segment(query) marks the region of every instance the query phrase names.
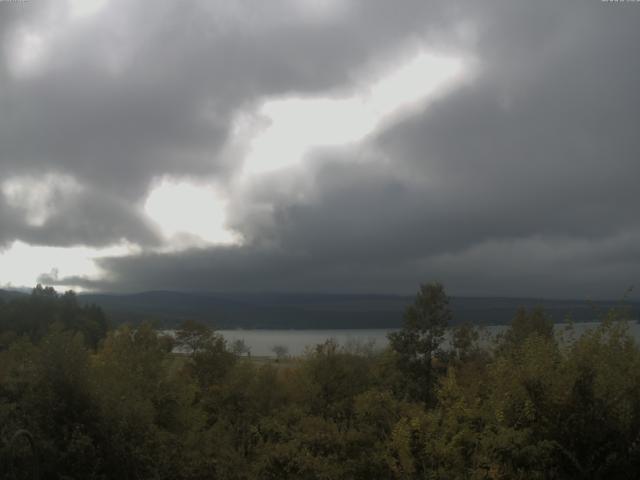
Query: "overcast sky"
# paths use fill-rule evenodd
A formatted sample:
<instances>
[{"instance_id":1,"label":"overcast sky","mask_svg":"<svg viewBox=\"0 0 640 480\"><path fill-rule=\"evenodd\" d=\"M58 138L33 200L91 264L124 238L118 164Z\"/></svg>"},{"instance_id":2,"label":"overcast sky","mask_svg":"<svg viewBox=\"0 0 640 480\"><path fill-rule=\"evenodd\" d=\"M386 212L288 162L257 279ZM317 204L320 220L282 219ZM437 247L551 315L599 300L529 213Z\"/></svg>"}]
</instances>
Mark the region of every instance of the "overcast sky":
<instances>
[{"instance_id":1,"label":"overcast sky","mask_svg":"<svg viewBox=\"0 0 640 480\"><path fill-rule=\"evenodd\" d=\"M413 293L422 281L441 280L450 294L591 298L618 298L640 279L640 2L565 1L285 0L35 0L0 2L0 285L18 287L43 282L65 288L117 291L179 290Z\"/></svg>"}]
</instances>

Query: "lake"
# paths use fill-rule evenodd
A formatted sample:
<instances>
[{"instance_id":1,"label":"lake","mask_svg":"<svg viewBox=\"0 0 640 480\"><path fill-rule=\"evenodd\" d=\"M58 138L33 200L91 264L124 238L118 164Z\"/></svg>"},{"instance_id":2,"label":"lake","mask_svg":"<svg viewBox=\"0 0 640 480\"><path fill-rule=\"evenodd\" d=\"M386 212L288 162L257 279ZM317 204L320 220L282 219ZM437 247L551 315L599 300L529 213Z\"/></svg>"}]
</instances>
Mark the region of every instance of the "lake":
<instances>
[{"instance_id":1,"label":"lake","mask_svg":"<svg viewBox=\"0 0 640 480\"><path fill-rule=\"evenodd\" d=\"M244 341L251 350L251 354L255 356L275 356L272 348L277 345L286 347L289 355L297 356L303 354L306 348L322 343L329 339L334 339L341 345L346 345L350 343L373 343L375 349L383 349L388 345L387 334L397 329L344 329L320 330L239 330L218 330L229 343L239 339ZM506 325L485 327L481 334L481 344L487 345L498 334L505 330ZM598 322L574 323L574 330L577 336L596 326ZM640 341L640 325L636 322L630 322L630 329L636 341ZM558 333L566 328L568 324L556 324L555 328Z\"/></svg>"}]
</instances>

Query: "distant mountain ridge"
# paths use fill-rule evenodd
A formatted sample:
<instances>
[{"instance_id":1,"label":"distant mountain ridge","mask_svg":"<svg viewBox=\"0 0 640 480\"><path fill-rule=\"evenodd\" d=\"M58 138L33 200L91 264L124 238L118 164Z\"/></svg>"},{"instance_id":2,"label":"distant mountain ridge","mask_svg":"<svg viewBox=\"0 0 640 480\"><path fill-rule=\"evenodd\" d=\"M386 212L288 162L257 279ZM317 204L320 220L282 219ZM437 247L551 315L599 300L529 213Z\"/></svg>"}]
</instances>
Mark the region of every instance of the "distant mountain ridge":
<instances>
[{"instance_id":1,"label":"distant mountain ridge","mask_svg":"<svg viewBox=\"0 0 640 480\"><path fill-rule=\"evenodd\" d=\"M103 309L113 323L138 323L149 320L168 328L174 327L187 318L207 323L219 329L325 329L358 328L392 328L401 327L404 309L413 302L414 296L405 295L361 294L258 293L227 293L160 291L150 291L130 294L95 293L78 294L79 302L97 304ZM619 301L555 300L528 298L488 297L451 297L454 324L469 322L478 325L491 325L508 324L519 307L532 308L541 305L554 321L561 322L569 317L576 322L593 321L613 307L622 305ZM0 300L8 301L26 295L21 291L0 289ZM640 301L628 301L623 304L630 308L633 319L640 319Z\"/></svg>"},{"instance_id":2,"label":"distant mountain ridge","mask_svg":"<svg viewBox=\"0 0 640 480\"><path fill-rule=\"evenodd\" d=\"M227 293L159 291L150 291L131 294L79 294L80 301L100 305L115 323L130 322L135 323L146 320L154 320L165 326L174 326L184 319L192 319L211 324L217 328L312 329L365 328L393 328L401 326L403 311L413 300L413 296L370 294ZM615 301L601 301L557 300L522 298L511 298L451 297L451 305L455 324L467 322L480 325L493 325L509 323L519 307L531 308L542 306L557 323L570 317L577 322L594 321L610 308L622 304ZM640 302L632 301L623 303L630 308L633 318L640 318Z\"/></svg>"},{"instance_id":3,"label":"distant mountain ridge","mask_svg":"<svg viewBox=\"0 0 640 480\"><path fill-rule=\"evenodd\" d=\"M20 297L25 295L25 293L20 291L12 290L0 289L0 299L5 301Z\"/></svg>"}]
</instances>

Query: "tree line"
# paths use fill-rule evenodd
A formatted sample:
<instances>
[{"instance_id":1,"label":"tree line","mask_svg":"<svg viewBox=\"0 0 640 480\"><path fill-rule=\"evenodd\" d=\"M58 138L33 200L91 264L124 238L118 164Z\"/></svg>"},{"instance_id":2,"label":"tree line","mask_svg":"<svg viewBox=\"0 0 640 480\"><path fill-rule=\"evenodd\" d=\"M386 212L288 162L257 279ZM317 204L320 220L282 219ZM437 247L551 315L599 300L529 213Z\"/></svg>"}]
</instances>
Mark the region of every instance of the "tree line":
<instances>
[{"instance_id":1,"label":"tree line","mask_svg":"<svg viewBox=\"0 0 640 480\"><path fill-rule=\"evenodd\" d=\"M403 328L390 336L389 348L379 352L366 345L341 346L331 340L310 349L306 355L280 362L268 362L242 355L210 327L186 321L173 338L162 335L149 324L110 328L100 308L79 305L73 293L58 294L53 289L38 287L28 297L0 303L0 478L89 479L617 479L636 478L640 468L640 352L622 312L610 311L598 326L579 336L569 328L560 336L543 310L519 311L505 333L488 344L480 344L478 330L469 324L450 330L451 312L443 286L434 282L421 286L413 303L406 308ZM450 331L450 348L444 348L444 337Z\"/></svg>"}]
</instances>

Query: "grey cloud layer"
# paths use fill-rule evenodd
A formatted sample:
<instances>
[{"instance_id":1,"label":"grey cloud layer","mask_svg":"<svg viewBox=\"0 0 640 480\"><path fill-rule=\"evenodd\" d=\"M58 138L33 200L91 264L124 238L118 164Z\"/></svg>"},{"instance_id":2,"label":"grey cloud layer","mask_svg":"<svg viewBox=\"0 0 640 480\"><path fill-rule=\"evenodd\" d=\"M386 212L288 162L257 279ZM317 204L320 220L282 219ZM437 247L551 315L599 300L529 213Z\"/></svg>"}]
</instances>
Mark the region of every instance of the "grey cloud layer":
<instances>
[{"instance_id":1,"label":"grey cloud layer","mask_svg":"<svg viewBox=\"0 0 640 480\"><path fill-rule=\"evenodd\" d=\"M69 199L59 198L52 200L57 203L55 210L45 217L43 223L35 225L27 221L21 211L9 206L0 206L0 244L18 239L29 244L41 244L45 238L47 244L68 247L80 245L90 245L98 247L106 247L125 240L146 245L159 245L159 234L154 226L138 212L130 208L130 204L126 202L99 192L83 191Z\"/></svg>"},{"instance_id":2,"label":"grey cloud layer","mask_svg":"<svg viewBox=\"0 0 640 480\"><path fill-rule=\"evenodd\" d=\"M96 20L66 24L60 2L33 1L24 7L1 5L10 16L0 26L5 48L0 95L4 121L0 122L0 175L54 171L74 175L82 183L107 195L139 202L147 192L152 178L163 175L225 178L240 166L220 153L236 113L264 96L297 92L314 92L346 85L354 68L395 42L398 29L417 25L412 9L391 9L383 2L361 11L354 2L354 13L324 22L293 8L296 2L235 2L232 7L226 2L143 2L113 0ZM26 30L42 33L44 41L44 63L39 74L25 77L12 75L8 66L8 53L15 33ZM39 243L57 243L56 238L43 231ZM130 214L117 208L111 215L114 221ZM89 217L82 220L90 229L94 224ZM386 24L390 17L398 23Z\"/></svg>"},{"instance_id":3,"label":"grey cloud layer","mask_svg":"<svg viewBox=\"0 0 640 480\"><path fill-rule=\"evenodd\" d=\"M239 166L221 154L235 113L270 95L349 90L354 72L369 62L386 57L406 42L419 40L438 47L466 51L476 58L479 70L475 81L455 90L421 112L387 127L358 147L317 155L300 170L262 179L232 196L229 223L247 239L246 245L104 260L102 265L111 275L102 281L72 280L95 288L118 289L169 288L405 292L424 279L439 278L459 293L570 296L615 296L639 279L640 216L637 208L640 176L640 61L640 6L629 4L550 2L446 2L446 6L410 1L404 2L355 2L337 18L294 17L290 5L243 2L231 13L222 2L161 2L151 10L133 2L112 4L100 28L74 31L52 46L59 63L28 82L8 79L11 88L0 88L0 98L14 109L0 128L0 168L3 174L51 168L73 174L104 197L103 213L77 212L74 218L104 219L104 235L88 235L71 224L59 231L41 229L29 241L68 244L122 236L153 244L154 230L140 227L129 207L106 199L140 200L153 177L164 174L230 179ZM26 237L25 230L2 229ZM104 71L109 60L115 73Z\"/></svg>"}]
</instances>

